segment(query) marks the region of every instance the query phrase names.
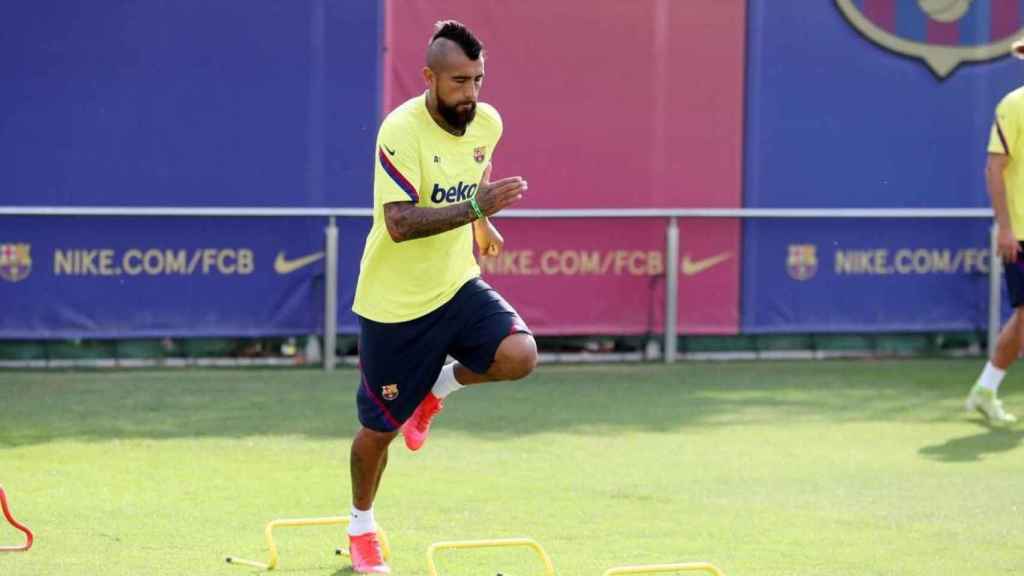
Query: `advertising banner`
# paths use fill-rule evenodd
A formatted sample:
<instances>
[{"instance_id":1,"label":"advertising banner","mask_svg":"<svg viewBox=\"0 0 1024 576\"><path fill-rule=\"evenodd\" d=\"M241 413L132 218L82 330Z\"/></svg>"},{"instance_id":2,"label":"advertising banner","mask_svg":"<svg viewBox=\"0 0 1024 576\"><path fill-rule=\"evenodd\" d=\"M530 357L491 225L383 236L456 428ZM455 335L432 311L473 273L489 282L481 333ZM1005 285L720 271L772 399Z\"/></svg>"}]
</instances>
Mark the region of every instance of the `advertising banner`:
<instances>
[{"instance_id":1,"label":"advertising banner","mask_svg":"<svg viewBox=\"0 0 1024 576\"><path fill-rule=\"evenodd\" d=\"M745 256L747 269L743 287L743 331L747 333L972 330L985 331L988 318L989 222L962 220L878 220L867 221L839 220L760 221L748 224L758 242L747 243Z\"/></svg>"},{"instance_id":2,"label":"advertising banner","mask_svg":"<svg viewBox=\"0 0 1024 576\"><path fill-rule=\"evenodd\" d=\"M324 303L324 218L47 218L9 217L0 232L0 301L5 303L0 319L0 338L23 339L68 338L121 338L167 336L250 336L304 334L322 331ZM355 220L340 226L340 243L354 248L343 253L339 264L341 327L345 332L356 329L350 309L358 265L358 253L368 225Z\"/></svg>"},{"instance_id":3,"label":"advertising banner","mask_svg":"<svg viewBox=\"0 0 1024 576\"><path fill-rule=\"evenodd\" d=\"M496 224L507 239L505 251L497 257L481 259L484 278L493 285L515 306L536 333L548 335L573 334L643 334L664 332L666 265L666 221L662 219L639 220L605 219L588 221L564 220L537 222L498 219ZM681 332L714 334L733 333L738 322L735 310L738 264L737 221L686 220L680 224L679 301L678 325Z\"/></svg>"}]
</instances>

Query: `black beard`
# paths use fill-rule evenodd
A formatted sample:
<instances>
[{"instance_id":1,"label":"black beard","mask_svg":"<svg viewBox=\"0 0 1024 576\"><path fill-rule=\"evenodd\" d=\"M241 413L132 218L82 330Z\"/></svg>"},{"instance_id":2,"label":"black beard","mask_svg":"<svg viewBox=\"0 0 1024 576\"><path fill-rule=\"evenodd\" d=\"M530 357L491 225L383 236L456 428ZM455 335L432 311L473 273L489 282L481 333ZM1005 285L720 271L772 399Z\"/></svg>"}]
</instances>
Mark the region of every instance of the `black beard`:
<instances>
[{"instance_id":1,"label":"black beard","mask_svg":"<svg viewBox=\"0 0 1024 576\"><path fill-rule=\"evenodd\" d=\"M438 111L442 117L449 125L457 130L462 131L475 119L476 103L471 103L469 109L461 112L457 106L449 106L438 97L437 105Z\"/></svg>"}]
</instances>

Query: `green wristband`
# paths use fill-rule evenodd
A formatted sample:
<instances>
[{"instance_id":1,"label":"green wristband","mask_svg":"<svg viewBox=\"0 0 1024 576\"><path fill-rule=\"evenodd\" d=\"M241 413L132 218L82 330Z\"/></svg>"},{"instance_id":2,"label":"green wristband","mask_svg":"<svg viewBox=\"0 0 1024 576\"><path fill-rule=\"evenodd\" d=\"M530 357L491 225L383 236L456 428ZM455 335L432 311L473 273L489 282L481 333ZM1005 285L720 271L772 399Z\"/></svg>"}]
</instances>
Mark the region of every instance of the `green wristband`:
<instances>
[{"instance_id":1,"label":"green wristband","mask_svg":"<svg viewBox=\"0 0 1024 576\"><path fill-rule=\"evenodd\" d=\"M470 204L473 211L477 217L477 219L483 219L486 217L480 208L478 204L475 196L470 198Z\"/></svg>"}]
</instances>

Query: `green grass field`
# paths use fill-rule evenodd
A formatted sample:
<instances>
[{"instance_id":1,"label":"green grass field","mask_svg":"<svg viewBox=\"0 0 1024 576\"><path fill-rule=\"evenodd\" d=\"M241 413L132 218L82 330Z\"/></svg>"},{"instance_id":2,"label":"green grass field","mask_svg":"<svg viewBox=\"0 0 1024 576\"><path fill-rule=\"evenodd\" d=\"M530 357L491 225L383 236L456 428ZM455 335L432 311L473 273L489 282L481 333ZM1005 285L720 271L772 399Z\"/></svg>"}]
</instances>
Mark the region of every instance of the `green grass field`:
<instances>
[{"instance_id":1,"label":"green grass field","mask_svg":"<svg viewBox=\"0 0 1024 576\"><path fill-rule=\"evenodd\" d=\"M969 360L782 362L543 367L526 381L482 386L453 395L422 452L412 453L396 443L375 510L394 547L393 574L426 575L425 549L437 540L530 536L543 544L561 575L599 575L612 565L708 560L730 576L1007 574L1024 572L1024 454L1020 448L1024 429L996 430L961 412L961 400L982 362ZM356 372L347 369L330 376L311 370L207 370L48 372L0 372L0 482L8 492L15 517L35 530L36 544L28 553L0 554L1 575L250 575L257 570L226 565L226 553L266 561L262 527L273 518L347 514L349 501L348 448L353 431ZM278 533L282 574L331 576L352 573L332 548L343 541L341 528L302 528ZM540 563L526 552L444 552L439 566L444 575L541 574ZM1012 374L1002 392L1009 408L1024 412L1024 395ZM0 545L21 543L21 534L0 521Z\"/></svg>"}]
</instances>

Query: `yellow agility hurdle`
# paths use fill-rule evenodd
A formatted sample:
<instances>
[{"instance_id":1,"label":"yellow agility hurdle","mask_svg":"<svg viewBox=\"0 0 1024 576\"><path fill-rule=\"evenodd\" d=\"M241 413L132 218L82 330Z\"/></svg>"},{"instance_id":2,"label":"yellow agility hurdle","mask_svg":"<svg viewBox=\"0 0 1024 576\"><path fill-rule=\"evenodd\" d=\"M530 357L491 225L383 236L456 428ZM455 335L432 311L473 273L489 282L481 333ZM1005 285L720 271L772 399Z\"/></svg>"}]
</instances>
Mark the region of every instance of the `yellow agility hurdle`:
<instances>
[{"instance_id":1,"label":"yellow agility hurdle","mask_svg":"<svg viewBox=\"0 0 1024 576\"><path fill-rule=\"evenodd\" d=\"M265 563L231 556L226 557L225 561L230 564L250 566L269 571L274 570L277 566L279 558L278 551L273 538L273 532L274 528L293 527L347 525L350 520L349 516L305 518L291 519L280 519L269 522L265 529L265 535L270 554L269 562ZM377 532L380 539L383 557L387 559L390 555L390 548L385 532L377 525ZM340 548L335 550L335 554L348 556L348 550Z\"/></svg>"},{"instance_id":2,"label":"yellow agility hurdle","mask_svg":"<svg viewBox=\"0 0 1024 576\"><path fill-rule=\"evenodd\" d=\"M660 573L701 572L707 573L716 576L725 576L722 572L712 564L704 562L694 562L692 563L664 564L640 565L626 566L611 568L606 571L603 576L613 576L631 574Z\"/></svg>"},{"instance_id":3,"label":"yellow agility hurdle","mask_svg":"<svg viewBox=\"0 0 1024 576\"><path fill-rule=\"evenodd\" d=\"M508 539L450 541L438 542L430 545L427 551L427 559L430 576L438 576L434 557L437 551L444 549L496 548L501 547L527 547L532 549L542 561L545 567L545 576L555 576L555 571L550 558L540 544L529 538L510 538Z\"/></svg>"}]
</instances>

